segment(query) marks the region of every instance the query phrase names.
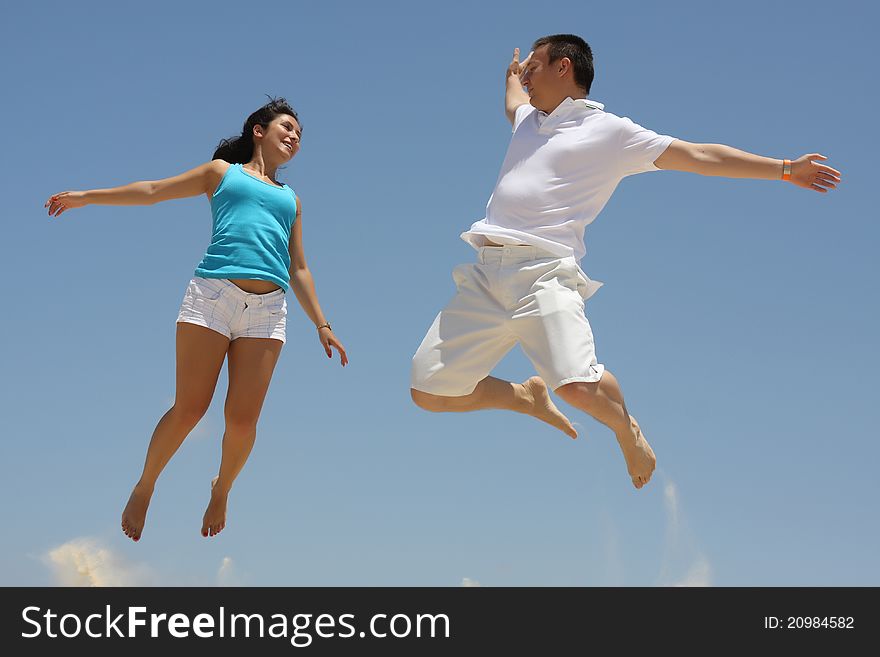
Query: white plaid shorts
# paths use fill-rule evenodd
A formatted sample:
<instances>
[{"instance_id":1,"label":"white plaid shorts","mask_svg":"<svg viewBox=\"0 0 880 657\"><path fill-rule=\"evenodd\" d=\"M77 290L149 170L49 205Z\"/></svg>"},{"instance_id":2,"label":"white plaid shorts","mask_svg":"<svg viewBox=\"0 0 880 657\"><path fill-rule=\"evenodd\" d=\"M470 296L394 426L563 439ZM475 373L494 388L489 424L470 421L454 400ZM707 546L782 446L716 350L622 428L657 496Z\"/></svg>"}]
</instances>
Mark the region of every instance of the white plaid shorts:
<instances>
[{"instance_id":1,"label":"white plaid shorts","mask_svg":"<svg viewBox=\"0 0 880 657\"><path fill-rule=\"evenodd\" d=\"M439 313L413 358L410 387L431 394L446 396L461 396L469 394L515 344L519 343L539 374L552 390L571 382L597 382L604 372L604 366L597 362L591 328L584 312L584 302L602 284L586 277L573 257L559 257L531 246L480 247L477 263L459 265L452 273L458 292L445 308Z\"/></svg>"},{"instance_id":2,"label":"white plaid shorts","mask_svg":"<svg viewBox=\"0 0 880 657\"><path fill-rule=\"evenodd\" d=\"M187 288L180 309L177 321L199 325L223 334L231 341L241 337L277 339L284 342L286 338L286 322L287 308L285 292L282 288L266 294L248 293L226 279L216 279L193 277Z\"/></svg>"}]
</instances>

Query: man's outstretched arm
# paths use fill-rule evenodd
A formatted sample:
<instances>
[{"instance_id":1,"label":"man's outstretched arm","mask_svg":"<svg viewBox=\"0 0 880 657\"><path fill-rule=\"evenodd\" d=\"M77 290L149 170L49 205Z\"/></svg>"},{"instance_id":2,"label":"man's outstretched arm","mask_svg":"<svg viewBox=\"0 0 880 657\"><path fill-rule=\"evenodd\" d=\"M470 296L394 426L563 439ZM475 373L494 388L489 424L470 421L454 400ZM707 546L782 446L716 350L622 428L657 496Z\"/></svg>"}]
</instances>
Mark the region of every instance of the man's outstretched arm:
<instances>
[{"instance_id":1,"label":"man's outstretched arm","mask_svg":"<svg viewBox=\"0 0 880 657\"><path fill-rule=\"evenodd\" d=\"M748 153L722 144L702 144L692 143L676 139L654 163L659 168L697 173L701 175L726 177L776 180L783 179L784 169L784 160L766 157ZM814 153L804 155L790 162L790 176L786 179L798 186L824 193L835 188L842 178L840 172L814 160L827 160L825 156Z\"/></svg>"},{"instance_id":2,"label":"man's outstretched arm","mask_svg":"<svg viewBox=\"0 0 880 657\"><path fill-rule=\"evenodd\" d=\"M529 96L523 89L521 80L521 76L528 65L531 54L521 63L519 61L519 50L517 47L514 51L513 58L508 68L506 78L505 109L508 120L513 124L516 110L519 106L529 103Z\"/></svg>"}]
</instances>

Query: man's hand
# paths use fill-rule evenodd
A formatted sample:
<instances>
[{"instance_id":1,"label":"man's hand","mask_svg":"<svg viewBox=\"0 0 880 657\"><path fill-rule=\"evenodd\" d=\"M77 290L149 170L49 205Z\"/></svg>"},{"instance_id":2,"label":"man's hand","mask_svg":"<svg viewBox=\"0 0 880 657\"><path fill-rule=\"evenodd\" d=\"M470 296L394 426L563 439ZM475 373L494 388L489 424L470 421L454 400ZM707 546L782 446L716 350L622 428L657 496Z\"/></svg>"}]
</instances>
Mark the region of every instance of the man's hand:
<instances>
[{"instance_id":1,"label":"man's hand","mask_svg":"<svg viewBox=\"0 0 880 657\"><path fill-rule=\"evenodd\" d=\"M506 78L505 109L508 120L513 124L517 107L529 103L529 96L523 89L523 76L533 52L521 63L519 61L520 50L515 47L512 60L508 67Z\"/></svg>"},{"instance_id":2,"label":"man's hand","mask_svg":"<svg viewBox=\"0 0 880 657\"><path fill-rule=\"evenodd\" d=\"M515 76L520 83L522 82L522 76L534 52L530 52L526 59L521 63L519 62L520 48L514 48L513 58L508 68L507 77Z\"/></svg>"},{"instance_id":3,"label":"man's hand","mask_svg":"<svg viewBox=\"0 0 880 657\"><path fill-rule=\"evenodd\" d=\"M813 153L802 156L791 163L791 171L790 182L798 186L810 189L823 193L835 188L841 180L841 173L826 165L818 163L812 160L826 160L827 158L820 154Z\"/></svg>"}]
</instances>

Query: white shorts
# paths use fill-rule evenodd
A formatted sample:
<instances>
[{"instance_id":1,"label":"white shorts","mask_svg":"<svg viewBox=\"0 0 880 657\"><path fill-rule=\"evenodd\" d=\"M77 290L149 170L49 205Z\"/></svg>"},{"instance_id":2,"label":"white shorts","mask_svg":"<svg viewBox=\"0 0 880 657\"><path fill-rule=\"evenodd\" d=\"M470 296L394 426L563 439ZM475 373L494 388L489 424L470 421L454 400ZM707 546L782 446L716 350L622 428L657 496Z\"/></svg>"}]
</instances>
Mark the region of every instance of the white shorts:
<instances>
[{"instance_id":1,"label":"white shorts","mask_svg":"<svg viewBox=\"0 0 880 657\"><path fill-rule=\"evenodd\" d=\"M177 321L199 325L220 333L232 340L243 337L276 339L284 342L286 338L286 319L287 309L285 292L281 289L265 294L248 293L226 279L215 279L195 277L189 283L182 302Z\"/></svg>"},{"instance_id":2,"label":"white shorts","mask_svg":"<svg viewBox=\"0 0 880 657\"><path fill-rule=\"evenodd\" d=\"M439 313L413 358L410 387L427 393L445 396L460 396L469 394L515 344L519 343L539 374L552 389L574 382L597 382L604 372L604 366L597 362L591 328L584 314L584 302L601 284L586 278L573 257L560 258L532 246L480 247L477 263L460 265L452 271L457 293L450 303Z\"/></svg>"}]
</instances>

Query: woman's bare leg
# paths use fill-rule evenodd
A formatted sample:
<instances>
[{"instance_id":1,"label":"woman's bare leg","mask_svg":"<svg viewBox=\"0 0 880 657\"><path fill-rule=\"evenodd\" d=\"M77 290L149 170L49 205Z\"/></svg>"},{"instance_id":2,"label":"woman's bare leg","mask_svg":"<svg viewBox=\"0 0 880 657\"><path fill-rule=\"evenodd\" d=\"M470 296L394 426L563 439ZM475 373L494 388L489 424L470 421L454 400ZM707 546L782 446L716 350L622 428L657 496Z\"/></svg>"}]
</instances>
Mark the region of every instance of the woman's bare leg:
<instances>
[{"instance_id":1,"label":"woman's bare leg","mask_svg":"<svg viewBox=\"0 0 880 657\"><path fill-rule=\"evenodd\" d=\"M256 338L238 338L229 345L228 356L229 387L225 407L226 428L223 439L220 470L212 485L210 501L204 515L201 532L203 536L214 536L225 527L228 495L233 483L247 460L255 441L257 424L268 387L283 344L280 340Z\"/></svg>"},{"instance_id":2,"label":"woman's bare leg","mask_svg":"<svg viewBox=\"0 0 880 657\"><path fill-rule=\"evenodd\" d=\"M201 326L188 323L178 323L176 338L176 388L174 405L160 420L154 431L148 449L142 474L134 488L122 515L122 526L124 533L135 541L140 539L147 511L157 478L187 436L203 416L210 404L222 364L229 345L229 340L221 334Z\"/></svg>"}]
</instances>

